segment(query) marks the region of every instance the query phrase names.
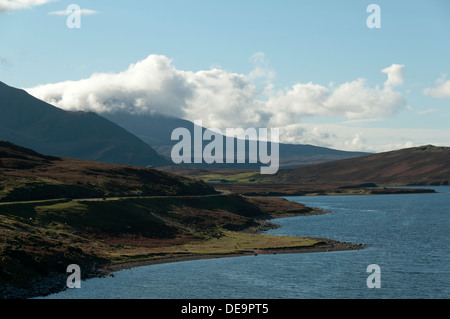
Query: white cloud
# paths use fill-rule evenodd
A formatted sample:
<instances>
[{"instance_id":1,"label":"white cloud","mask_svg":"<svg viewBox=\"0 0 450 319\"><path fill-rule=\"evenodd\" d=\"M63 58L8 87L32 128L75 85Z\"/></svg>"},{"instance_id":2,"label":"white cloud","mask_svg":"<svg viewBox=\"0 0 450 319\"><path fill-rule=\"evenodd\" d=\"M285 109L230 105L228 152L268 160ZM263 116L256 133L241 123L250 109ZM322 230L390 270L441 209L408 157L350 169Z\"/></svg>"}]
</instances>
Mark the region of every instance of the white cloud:
<instances>
[{"instance_id":1,"label":"white cloud","mask_svg":"<svg viewBox=\"0 0 450 319\"><path fill-rule=\"evenodd\" d=\"M384 83L386 87L388 87L400 85L404 83L404 72L403 74L404 65L394 64L392 64L392 65L382 70L382 72L387 74L388 78L385 83Z\"/></svg>"},{"instance_id":2,"label":"white cloud","mask_svg":"<svg viewBox=\"0 0 450 319\"><path fill-rule=\"evenodd\" d=\"M65 10L64 10L60 10L58 11L54 11L47 13L50 15L56 15L67 16L71 14L73 12ZM78 12L82 15L93 15L98 13L97 11L89 9L82 9Z\"/></svg>"},{"instance_id":3,"label":"white cloud","mask_svg":"<svg viewBox=\"0 0 450 319\"><path fill-rule=\"evenodd\" d=\"M29 9L33 7L43 5L57 0L0 0L0 12L8 11L12 11L24 9Z\"/></svg>"},{"instance_id":4,"label":"white cloud","mask_svg":"<svg viewBox=\"0 0 450 319\"><path fill-rule=\"evenodd\" d=\"M280 131L280 139L295 144L311 144L319 146L351 151L382 152L398 149L424 145L431 144L438 146L448 146L448 136L450 136L450 129L432 129L410 128L391 128L379 127L375 128L359 126L349 126L338 123L323 123L319 124L307 123L302 123L283 127ZM329 136L324 134L318 135L317 132L330 132Z\"/></svg>"},{"instance_id":5,"label":"white cloud","mask_svg":"<svg viewBox=\"0 0 450 319\"><path fill-rule=\"evenodd\" d=\"M435 112L439 111L439 109L430 109L426 110L417 112L418 115L422 115Z\"/></svg>"},{"instance_id":6,"label":"white cloud","mask_svg":"<svg viewBox=\"0 0 450 319\"><path fill-rule=\"evenodd\" d=\"M296 126L307 116L320 116L363 121L369 119L390 116L405 107L405 102L401 93L394 91L390 85L369 87L366 80L360 79L330 86L311 83L298 83L287 89L278 91L268 90L264 92L266 98L262 99L261 91L255 79L263 79L265 84L271 84L274 74L263 53L256 53L251 59L255 69L247 75L234 73L216 68L194 72L181 70L174 67L170 59L161 55L150 55L146 58L129 66L126 70L116 73L94 73L88 78L77 81L68 81L37 86L26 90L31 94L56 106L66 110L78 110L93 111L99 113L121 111L140 113L161 113L191 120L202 120L206 127L223 129L237 127L272 127L289 128L281 137L284 142L303 140L312 144L325 141L331 145L338 143L331 130L316 129L308 131L309 137L305 135L306 131ZM344 147L357 147L366 141L363 134L356 136L353 131L351 137L346 137L350 143ZM387 77L389 83L389 74L398 74L398 69L391 67Z\"/></svg>"},{"instance_id":7,"label":"white cloud","mask_svg":"<svg viewBox=\"0 0 450 319\"><path fill-rule=\"evenodd\" d=\"M171 61L163 56L152 55L145 59L129 66L127 70L119 73L94 73L91 77L77 81L69 81L38 86L28 90L33 95L65 110L83 110L101 113L106 112L113 112L121 110L129 112L159 112L176 116L184 116L183 108L185 107L187 99L191 97L193 91L182 72L177 70L171 65Z\"/></svg>"},{"instance_id":8,"label":"white cloud","mask_svg":"<svg viewBox=\"0 0 450 319\"><path fill-rule=\"evenodd\" d=\"M365 118L377 116L389 116L393 114L404 107L406 103L401 93L394 91L389 87L381 89L377 87L373 88L368 87L365 79L358 79L354 81L344 83L333 88L328 88L321 85L311 83L294 85L291 89L270 98L267 103L267 108L274 111L271 120L271 124L276 125L282 125L286 123L299 122L302 117L310 115L321 116L343 117L347 119L352 119Z\"/></svg>"},{"instance_id":9,"label":"white cloud","mask_svg":"<svg viewBox=\"0 0 450 319\"><path fill-rule=\"evenodd\" d=\"M254 65L254 69L250 72L249 77L253 79L260 78L265 78L269 80L272 80L275 76L275 72L271 69L270 64L265 55L263 52L255 52L249 59L250 62Z\"/></svg>"},{"instance_id":10,"label":"white cloud","mask_svg":"<svg viewBox=\"0 0 450 319\"><path fill-rule=\"evenodd\" d=\"M188 72L179 71L192 91L191 96L187 99L183 107L183 112L188 120L201 119L209 127L225 128L229 127L250 126L255 126L263 122L262 118L264 115L259 106L262 102L255 99L257 93L256 87L247 76L234 73L230 73L219 69L213 69L208 71Z\"/></svg>"},{"instance_id":11,"label":"white cloud","mask_svg":"<svg viewBox=\"0 0 450 319\"><path fill-rule=\"evenodd\" d=\"M248 76L251 81L258 87L258 92L260 92L262 96L271 96L274 85L272 83L275 78L276 74L274 70L270 67L270 63L263 52L255 52L248 60L253 64L253 68Z\"/></svg>"},{"instance_id":12,"label":"white cloud","mask_svg":"<svg viewBox=\"0 0 450 319\"><path fill-rule=\"evenodd\" d=\"M446 98L450 97L450 80L444 81L440 79L436 82L441 84L434 88L428 88L424 89L423 93L426 95L429 95L436 98Z\"/></svg>"},{"instance_id":13,"label":"white cloud","mask_svg":"<svg viewBox=\"0 0 450 319\"><path fill-rule=\"evenodd\" d=\"M359 132L354 133L354 134L352 139L348 141L345 141L346 149L363 149L365 145L366 139L363 133Z\"/></svg>"}]
</instances>

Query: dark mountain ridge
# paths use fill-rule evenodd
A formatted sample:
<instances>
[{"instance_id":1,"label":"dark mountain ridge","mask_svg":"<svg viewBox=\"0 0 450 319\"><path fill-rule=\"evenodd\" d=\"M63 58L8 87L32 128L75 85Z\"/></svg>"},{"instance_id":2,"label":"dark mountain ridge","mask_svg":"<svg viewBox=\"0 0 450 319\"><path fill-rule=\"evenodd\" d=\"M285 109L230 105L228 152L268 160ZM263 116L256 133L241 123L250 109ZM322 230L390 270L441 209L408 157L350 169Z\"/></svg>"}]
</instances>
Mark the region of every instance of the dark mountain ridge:
<instances>
[{"instance_id":1,"label":"dark mountain ridge","mask_svg":"<svg viewBox=\"0 0 450 319\"><path fill-rule=\"evenodd\" d=\"M179 142L176 140L172 141L171 138L172 131L176 128L184 128L188 129L191 135L191 145L193 145L194 130L195 124L187 120L158 114L150 115L143 115L120 112L114 113L105 113L101 115L128 130L150 145L160 154L170 158L173 146ZM344 151L310 145L279 143L280 168L291 168L299 166L362 156L371 154L364 152L356 152ZM210 164L202 163L182 164L185 166L200 168L225 168L248 169L258 169L262 164L250 164L248 160L244 163L226 164L224 159L223 163L216 163ZM249 148L247 140L246 143L246 154L248 159ZM236 150L238 139L234 137L234 145ZM204 148L210 141L203 141ZM225 148L225 137L223 137L223 144ZM202 133L206 130L203 126Z\"/></svg>"},{"instance_id":2,"label":"dark mountain ridge","mask_svg":"<svg viewBox=\"0 0 450 319\"><path fill-rule=\"evenodd\" d=\"M44 154L119 164L126 164L140 166L161 166L170 165L169 161L161 156L147 144L132 134L116 124L92 112L68 112L44 102L30 95L23 90L17 89L0 82L0 139L4 140L30 148Z\"/></svg>"}]
</instances>

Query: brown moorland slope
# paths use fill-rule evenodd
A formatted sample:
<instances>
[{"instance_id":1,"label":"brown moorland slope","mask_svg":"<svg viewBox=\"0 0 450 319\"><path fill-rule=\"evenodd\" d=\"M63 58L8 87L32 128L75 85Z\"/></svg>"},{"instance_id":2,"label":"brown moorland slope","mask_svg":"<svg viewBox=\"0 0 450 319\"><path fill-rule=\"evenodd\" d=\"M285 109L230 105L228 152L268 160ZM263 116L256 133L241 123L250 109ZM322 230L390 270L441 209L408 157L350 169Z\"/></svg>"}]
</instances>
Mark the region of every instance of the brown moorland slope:
<instances>
[{"instance_id":1,"label":"brown moorland slope","mask_svg":"<svg viewBox=\"0 0 450 319\"><path fill-rule=\"evenodd\" d=\"M90 161L43 155L29 149L4 141L0 141L0 201L16 201L67 198L92 198L116 196L134 196L139 195L146 196L169 195L204 195L217 193L212 187L203 182L162 172L149 168L115 164L102 163Z\"/></svg>"},{"instance_id":2,"label":"brown moorland slope","mask_svg":"<svg viewBox=\"0 0 450 319\"><path fill-rule=\"evenodd\" d=\"M65 289L67 265L75 263L82 268L83 279L140 264L181 260L279 252L303 252L351 249L362 249L361 245L342 243L328 239L262 235L258 231L275 226L265 220L276 217L324 213L281 198L246 198L236 194L218 193L206 183L145 168L100 163L42 155L32 150L6 142L0 142L0 209L0 298L21 298L43 295ZM98 197L115 191L120 192L124 197ZM142 196L135 196L138 189Z\"/></svg>"},{"instance_id":3,"label":"brown moorland slope","mask_svg":"<svg viewBox=\"0 0 450 319\"><path fill-rule=\"evenodd\" d=\"M291 169L281 170L275 175L266 179L268 180L282 182L291 181L301 184L315 184L317 185L332 184L343 186L349 186L367 183L373 183L386 186L398 185L402 186L413 185L448 185L450 180L450 147L438 147L431 145L416 147L387 152L385 152L354 158Z\"/></svg>"},{"instance_id":4,"label":"brown moorland slope","mask_svg":"<svg viewBox=\"0 0 450 319\"><path fill-rule=\"evenodd\" d=\"M161 168L161 170L195 178L213 183L216 189L223 189L246 195L293 195L346 193L363 194L371 194L411 192L423 192L427 190L396 189L392 188L380 189L369 188L376 186L386 187L393 186L414 186L449 185L450 179L450 147L439 147L431 145L403 149L336 161L298 167L290 169L280 169L275 175L262 175L256 170L210 169L192 169L169 167Z\"/></svg>"}]
</instances>

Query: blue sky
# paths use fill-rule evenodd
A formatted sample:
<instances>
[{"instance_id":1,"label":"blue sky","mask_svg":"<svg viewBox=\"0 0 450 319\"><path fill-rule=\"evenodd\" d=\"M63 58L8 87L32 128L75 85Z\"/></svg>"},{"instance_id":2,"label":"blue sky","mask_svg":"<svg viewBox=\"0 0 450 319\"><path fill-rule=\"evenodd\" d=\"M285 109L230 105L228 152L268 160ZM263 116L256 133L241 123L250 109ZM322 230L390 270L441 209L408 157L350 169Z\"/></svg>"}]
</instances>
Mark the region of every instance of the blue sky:
<instances>
[{"instance_id":1,"label":"blue sky","mask_svg":"<svg viewBox=\"0 0 450 319\"><path fill-rule=\"evenodd\" d=\"M293 1L250 0L204 1L51 1L37 6L33 0L0 1L0 80L9 85L26 89L32 94L65 109L87 109L101 112L119 109L134 110L127 102L145 111L162 111L192 120L199 119L211 127L279 126L282 140L286 142L312 144L350 150L380 151L423 144L450 145L450 1L437 1ZM95 13L81 16L81 29L68 29L65 16L48 13L65 10L72 2ZM371 29L366 26L367 6L373 2L381 7L381 29ZM122 80L132 83L142 78L144 86L138 90L116 83ZM388 72L399 81L387 87L386 83ZM393 65L402 66L385 73L381 71ZM117 89L106 95L104 87ZM115 107L111 101L121 101ZM346 96L353 101L346 104ZM131 70L131 64L140 64ZM367 105L358 109L358 103Z\"/></svg>"}]
</instances>

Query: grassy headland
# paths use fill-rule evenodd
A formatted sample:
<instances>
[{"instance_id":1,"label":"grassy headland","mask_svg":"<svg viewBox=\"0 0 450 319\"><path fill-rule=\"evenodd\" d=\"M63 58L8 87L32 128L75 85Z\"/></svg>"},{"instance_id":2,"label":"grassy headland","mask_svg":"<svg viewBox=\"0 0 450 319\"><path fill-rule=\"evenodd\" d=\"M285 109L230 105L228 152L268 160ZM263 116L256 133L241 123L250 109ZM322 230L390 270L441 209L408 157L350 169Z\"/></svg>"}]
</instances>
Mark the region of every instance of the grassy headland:
<instances>
[{"instance_id":1,"label":"grassy headland","mask_svg":"<svg viewBox=\"0 0 450 319\"><path fill-rule=\"evenodd\" d=\"M273 227L266 219L288 215L311 214L316 213L313 209L278 198L246 198L239 195L221 195L207 196L151 197L129 198L113 198L106 200L76 200L66 199L39 201L23 203L5 203L0 206L0 258L1 263L0 282L3 297L25 297L47 294L64 288L66 266L74 263L81 266L83 279L127 267L156 262L166 262L178 260L279 252L319 251L339 249L356 249L362 246L335 242L327 239L261 235L258 230Z\"/></svg>"}]
</instances>

